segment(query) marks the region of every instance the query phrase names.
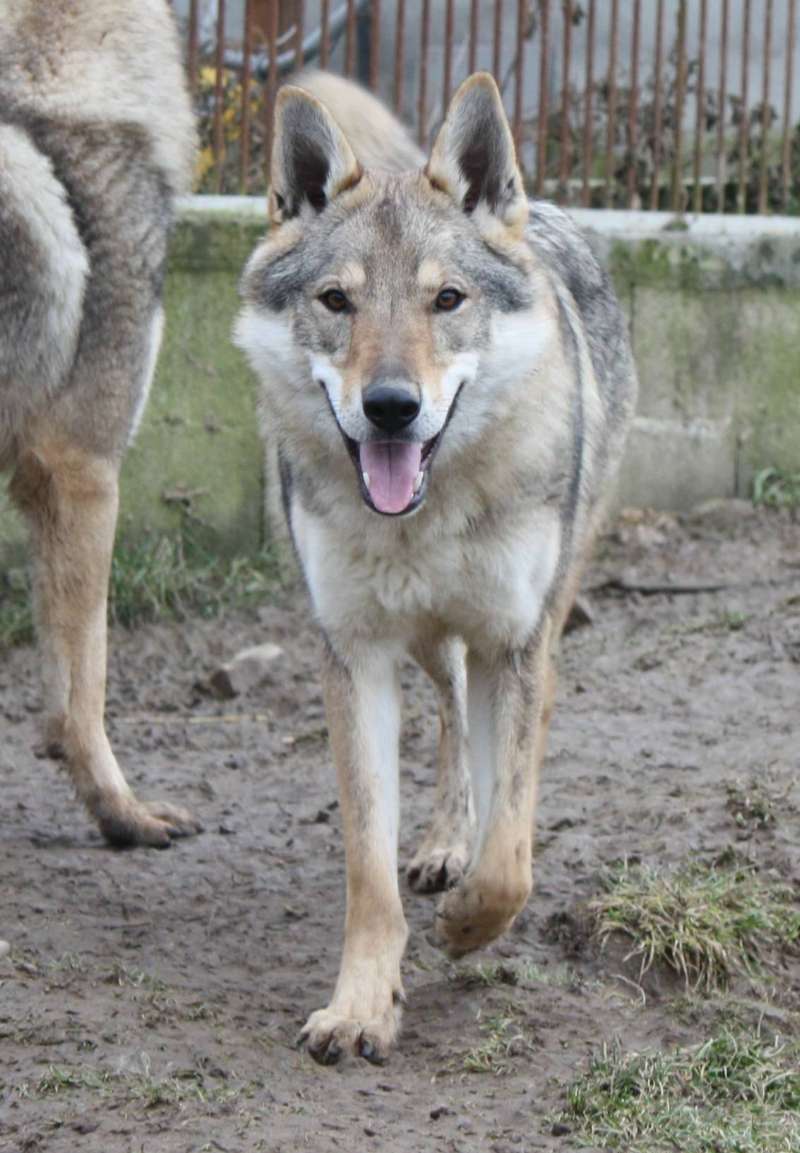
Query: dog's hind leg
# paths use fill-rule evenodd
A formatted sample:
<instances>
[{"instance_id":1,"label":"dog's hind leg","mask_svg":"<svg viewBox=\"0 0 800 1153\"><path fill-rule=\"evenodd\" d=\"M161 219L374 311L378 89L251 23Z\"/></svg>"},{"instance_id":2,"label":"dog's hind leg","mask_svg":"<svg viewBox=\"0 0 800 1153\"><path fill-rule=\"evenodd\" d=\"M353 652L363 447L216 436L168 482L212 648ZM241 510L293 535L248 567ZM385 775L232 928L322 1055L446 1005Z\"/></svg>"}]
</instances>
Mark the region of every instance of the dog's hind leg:
<instances>
[{"instance_id":1,"label":"dog's hind leg","mask_svg":"<svg viewBox=\"0 0 800 1153\"><path fill-rule=\"evenodd\" d=\"M87 453L69 442L41 441L21 452L11 486L12 497L30 522L34 555L36 618L43 660L47 741L51 751L65 758L77 791L109 842L121 846L141 845L168 846L172 837L197 832L200 826L187 812L169 805L140 803L129 788L109 744L104 725L106 668L107 594L118 502L117 464Z\"/></svg>"},{"instance_id":2,"label":"dog's hind leg","mask_svg":"<svg viewBox=\"0 0 800 1153\"><path fill-rule=\"evenodd\" d=\"M470 856L475 823L468 754L467 729L467 683L465 646L456 636L421 642L412 648L412 654L436 685L439 697L440 733L437 761L437 777L435 807L431 823L407 871L408 884L414 891L431 893L451 888L461 880Z\"/></svg>"},{"instance_id":3,"label":"dog's hind leg","mask_svg":"<svg viewBox=\"0 0 800 1153\"><path fill-rule=\"evenodd\" d=\"M355 1053L377 1064L383 1061L398 1031L402 993L400 964L408 933L400 899L397 877L399 694L395 654L372 647L343 659L329 650L325 662L323 680L331 748L338 773L347 870L345 941L336 989L328 1008L313 1013L301 1033L313 1058L323 1064L335 1063L345 1053Z\"/></svg>"},{"instance_id":4,"label":"dog's hind leg","mask_svg":"<svg viewBox=\"0 0 800 1153\"><path fill-rule=\"evenodd\" d=\"M534 638L521 648L484 654L470 651L468 662L468 705L471 765L478 828L475 849L462 882L442 898L437 913L437 931L452 955L460 955L486 944L506 930L525 904L532 886L532 842L538 771L544 750L552 702L554 681L551 666L552 623L547 616Z\"/></svg>"}]
</instances>

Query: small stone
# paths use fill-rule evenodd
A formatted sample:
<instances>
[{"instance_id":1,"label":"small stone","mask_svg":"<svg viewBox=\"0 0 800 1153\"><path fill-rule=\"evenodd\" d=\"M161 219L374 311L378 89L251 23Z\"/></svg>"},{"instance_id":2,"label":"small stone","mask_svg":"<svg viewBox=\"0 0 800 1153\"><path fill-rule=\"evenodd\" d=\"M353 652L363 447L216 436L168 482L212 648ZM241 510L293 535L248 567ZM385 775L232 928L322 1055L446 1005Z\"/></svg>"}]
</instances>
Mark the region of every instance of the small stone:
<instances>
[{"instance_id":1,"label":"small stone","mask_svg":"<svg viewBox=\"0 0 800 1153\"><path fill-rule=\"evenodd\" d=\"M274 663L285 651L279 646L271 642L240 651L231 661L220 666L209 678L209 685L213 693L221 699L232 699L257 687L271 676Z\"/></svg>"},{"instance_id":2,"label":"small stone","mask_svg":"<svg viewBox=\"0 0 800 1153\"><path fill-rule=\"evenodd\" d=\"M556 1137L561 1137L570 1135L571 1129L569 1126L561 1122L556 1122L552 1127L551 1134Z\"/></svg>"},{"instance_id":3,"label":"small stone","mask_svg":"<svg viewBox=\"0 0 800 1153\"><path fill-rule=\"evenodd\" d=\"M451 1115L452 1110L444 1104L440 1104L431 1109L430 1114L430 1118L433 1120L437 1120L441 1117Z\"/></svg>"}]
</instances>

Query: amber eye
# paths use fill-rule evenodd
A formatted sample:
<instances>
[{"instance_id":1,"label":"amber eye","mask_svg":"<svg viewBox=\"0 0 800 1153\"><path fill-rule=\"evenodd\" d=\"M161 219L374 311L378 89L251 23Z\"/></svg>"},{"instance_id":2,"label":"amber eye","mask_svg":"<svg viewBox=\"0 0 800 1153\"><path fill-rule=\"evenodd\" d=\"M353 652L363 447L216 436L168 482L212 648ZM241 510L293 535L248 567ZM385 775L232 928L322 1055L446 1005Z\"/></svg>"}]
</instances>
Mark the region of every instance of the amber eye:
<instances>
[{"instance_id":1,"label":"amber eye","mask_svg":"<svg viewBox=\"0 0 800 1153\"><path fill-rule=\"evenodd\" d=\"M465 298L463 293L452 287L448 287L441 290L437 296L435 303L436 311L451 312L457 309Z\"/></svg>"},{"instance_id":2,"label":"amber eye","mask_svg":"<svg viewBox=\"0 0 800 1153\"><path fill-rule=\"evenodd\" d=\"M342 313L346 312L351 308L350 303L347 297L341 290L335 289L330 289L320 295L319 299L328 310L333 313Z\"/></svg>"}]
</instances>

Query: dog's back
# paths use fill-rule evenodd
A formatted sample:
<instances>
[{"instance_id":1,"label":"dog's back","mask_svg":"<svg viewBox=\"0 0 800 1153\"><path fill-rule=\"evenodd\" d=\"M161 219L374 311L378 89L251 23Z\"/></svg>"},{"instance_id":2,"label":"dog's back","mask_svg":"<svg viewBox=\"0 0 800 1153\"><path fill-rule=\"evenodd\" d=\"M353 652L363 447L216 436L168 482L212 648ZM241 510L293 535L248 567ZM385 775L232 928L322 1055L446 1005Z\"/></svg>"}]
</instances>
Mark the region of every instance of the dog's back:
<instances>
[{"instance_id":1,"label":"dog's back","mask_svg":"<svg viewBox=\"0 0 800 1153\"><path fill-rule=\"evenodd\" d=\"M173 20L163 0L75 0L66 6L51 0L0 0L0 401L0 462L40 407L67 385L77 358L83 357L82 378L97 380L108 372L106 387L119 392L114 410L128 433L140 401L133 392L141 382L132 362L148 358L140 333L150 325L151 298L163 273L167 229L173 197L189 188L193 139L191 112L183 83ZM101 449L120 450L126 435L93 429ZM92 406L88 395L76 402L84 415Z\"/></svg>"}]
</instances>

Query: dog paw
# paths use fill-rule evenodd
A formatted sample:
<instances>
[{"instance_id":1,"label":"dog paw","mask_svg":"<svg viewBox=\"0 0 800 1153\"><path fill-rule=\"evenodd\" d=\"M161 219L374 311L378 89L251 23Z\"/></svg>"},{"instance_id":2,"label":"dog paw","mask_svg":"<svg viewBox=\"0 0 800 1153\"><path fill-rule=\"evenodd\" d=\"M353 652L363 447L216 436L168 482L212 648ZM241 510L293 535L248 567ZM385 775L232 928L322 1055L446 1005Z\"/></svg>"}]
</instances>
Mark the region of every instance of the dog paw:
<instances>
[{"instance_id":1,"label":"dog paw","mask_svg":"<svg viewBox=\"0 0 800 1153\"><path fill-rule=\"evenodd\" d=\"M466 869L468 858L468 847L462 844L448 848L423 846L414 857L407 869L407 878L410 888L417 893L432 893L445 891L454 888L462 879Z\"/></svg>"},{"instance_id":2,"label":"dog paw","mask_svg":"<svg viewBox=\"0 0 800 1153\"><path fill-rule=\"evenodd\" d=\"M524 879L499 883L467 875L458 887L445 894L437 907L435 929L438 940L452 957L457 957L486 945L506 931L524 906L530 892L530 882Z\"/></svg>"},{"instance_id":3,"label":"dog paw","mask_svg":"<svg viewBox=\"0 0 800 1153\"><path fill-rule=\"evenodd\" d=\"M142 802L131 796L103 796L90 807L105 839L115 848L139 846L161 848L169 847L173 839L194 835L203 831L203 825L185 809L165 802Z\"/></svg>"},{"instance_id":4,"label":"dog paw","mask_svg":"<svg viewBox=\"0 0 800 1153\"><path fill-rule=\"evenodd\" d=\"M313 1013L302 1030L299 1039L314 1060L323 1065L332 1065L349 1056L361 1057L376 1065L384 1064L399 1031L400 1003L392 1005L379 1017L368 1020L338 1012L334 1006Z\"/></svg>"}]
</instances>

